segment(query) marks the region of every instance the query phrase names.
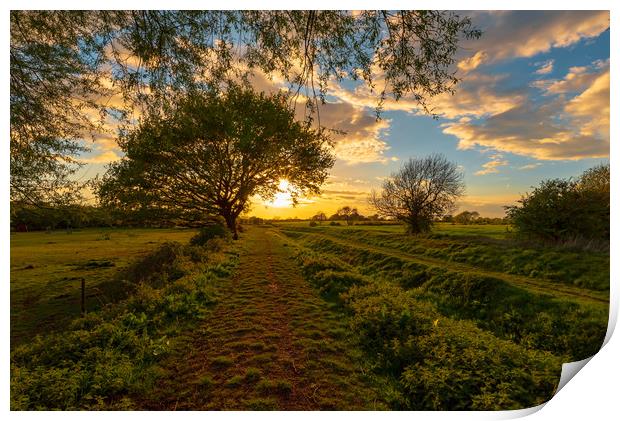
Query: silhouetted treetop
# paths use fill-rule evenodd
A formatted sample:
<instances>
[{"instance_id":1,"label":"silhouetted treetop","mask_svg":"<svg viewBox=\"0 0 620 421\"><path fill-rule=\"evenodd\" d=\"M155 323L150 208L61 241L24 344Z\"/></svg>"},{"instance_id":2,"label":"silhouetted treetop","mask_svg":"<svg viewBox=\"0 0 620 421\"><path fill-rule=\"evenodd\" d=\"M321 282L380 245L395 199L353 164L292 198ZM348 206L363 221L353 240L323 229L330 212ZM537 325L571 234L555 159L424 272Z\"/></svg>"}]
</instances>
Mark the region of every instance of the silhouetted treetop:
<instances>
[{"instance_id":1,"label":"silhouetted treetop","mask_svg":"<svg viewBox=\"0 0 620 421\"><path fill-rule=\"evenodd\" d=\"M291 187L290 191L294 203L300 195L318 194L334 161L328 139L323 130L312 128L308 123L296 121L293 110L287 107L285 93L268 95L237 87L231 87L225 94L207 93L192 93L182 100L175 109L162 118L152 117L145 120L134 130L127 132L119 143L126 155L121 161L111 164L99 188L99 197L104 204L118 208L136 209L155 206L176 213L179 218L197 211L205 215L222 215L236 237L236 220L241 213L248 210L250 200L255 194L269 200L278 192L281 180L286 179Z\"/></svg>"},{"instance_id":2,"label":"silhouetted treetop","mask_svg":"<svg viewBox=\"0 0 620 421\"><path fill-rule=\"evenodd\" d=\"M376 94L378 112L385 97L411 97L425 109L428 98L453 89L456 82L453 63L459 39L480 36L468 18L444 11L279 11L152 11L12 11L10 16L11 164L11 198L33 202L54 200L54 192L71 190L70 176L76 169L75 155L85 150L79 139L87 138L108 118L124 119L137 106L142 114L161 111L192 90L219 90L232 80L248 82L253 71L260 71L270 77L278 77L288 84L293 98L303 93L311 112L326 95L329 81L347 78L362 81Z\"/></svg>"}]
</instances>

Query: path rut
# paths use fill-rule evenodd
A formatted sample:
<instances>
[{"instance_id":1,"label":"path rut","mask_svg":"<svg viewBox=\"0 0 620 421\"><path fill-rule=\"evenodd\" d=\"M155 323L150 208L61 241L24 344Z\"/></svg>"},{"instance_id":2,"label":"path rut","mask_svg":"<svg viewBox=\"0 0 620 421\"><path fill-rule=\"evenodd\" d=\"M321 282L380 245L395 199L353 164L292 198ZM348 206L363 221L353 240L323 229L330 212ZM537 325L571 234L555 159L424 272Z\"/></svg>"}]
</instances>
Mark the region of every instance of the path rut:
<instances>
[{"instance_id":1,"label":"path rut","mask_svg":"<svg viewBox=\"0 0 620 421\"><path fill-rule=\"evenodd\" d=\"M268 229L254 228L245 234L238 269L222 290L222 296L213 311L194 332L190 332L183 344L162 365L165 374L158 384L155 395L142 400L144 409L191 410L215 410L270 409L293 410L334 409L380 409L384 406L377 400L370 377L366 376L360 352L355 347L342 320L302 277L293 255L284 241Z\"/></svg>"}]
</instances>

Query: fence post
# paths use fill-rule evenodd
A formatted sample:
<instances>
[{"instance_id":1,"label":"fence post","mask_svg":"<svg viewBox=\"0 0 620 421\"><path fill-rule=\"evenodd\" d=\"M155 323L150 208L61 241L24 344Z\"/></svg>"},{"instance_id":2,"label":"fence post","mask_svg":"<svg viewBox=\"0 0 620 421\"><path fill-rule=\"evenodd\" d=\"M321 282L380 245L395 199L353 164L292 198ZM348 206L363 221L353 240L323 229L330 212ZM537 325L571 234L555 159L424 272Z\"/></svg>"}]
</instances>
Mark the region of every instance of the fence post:
<instances>
[{"instance_id":1,"label":"fence post","mask_svg":"<svg viewBox=\"0 0 620 421\"><path fill-rule=\"evenodd\" d=\"M85 280L83 277L81 280L81 315L84 316L85 314Z\"/></svg>"}]
</instances>

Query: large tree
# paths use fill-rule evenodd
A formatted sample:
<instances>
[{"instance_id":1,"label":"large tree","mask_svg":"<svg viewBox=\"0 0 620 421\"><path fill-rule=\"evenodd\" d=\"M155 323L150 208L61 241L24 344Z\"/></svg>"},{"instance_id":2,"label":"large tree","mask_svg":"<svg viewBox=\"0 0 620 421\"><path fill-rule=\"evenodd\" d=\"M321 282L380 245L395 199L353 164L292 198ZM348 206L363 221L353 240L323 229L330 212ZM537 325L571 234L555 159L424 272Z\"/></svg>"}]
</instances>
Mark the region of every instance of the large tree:
<instances>
[{"instance_id":1,"label":"large tree","mask_svg":"<svg viewBox=\"0 0 620 421\"><path fill-rule=\"evenodd\" d=\"M363 81L376 94L378 110L386 97L412 97L425 109L429 97L454 89L456 82L453 63L460 38L480 36L468 18L444 11L364 11L357 13L345 11L12 11L10 17L11 199L38 203L68 197L67 192L76 190L71 177L78 164L74 157L86 149L82 139L88 139L107 118L124 118L135 107L140 107L142 113L159 112L169 102L193 89L217 89L227 80L245 80L255 70L284 79L290 85L292 96L303 92L311 109L324 99L329 80L347 78Z\"/></svg>"},{"instance_id":2,"label":"large tree","mask_svg":"<svg viewBox=\"0 0 620 421\"><path fill-rule=\"evenodd\" d=\"M223 217L236 239L238 215L247 210L252 196L258 195L264 199L273 198L282 179L288 181L294 203L300 195L318 194L334 161L328 139L323 130L312 128L309 123L296 120L294 113L287 105L285 93L269 95L238 87L232 87L224 94L194 92L185 98L166 116L146 119L134 130L126 134L120 141L125 156L121 161L111 164L99 188L100 199L105 205L133 209L144 207L157 208L175 212L179 218L199 212L205 216L217 214Z\"/></svg>"},{"instance_id":3,"label":"large tree","mask_svg":"<svg viewBox=\"0 0 620 421\"><path fill-rule=\"evenodd\" d=\"M607 164L594 167L586 171L576 179L557 179L543 180L533 191L522 196L517 205L506 207L508 217L518 236L550 242L557 242L583 240L592 240L604 244L609 241L610 227L610 166Z\"/></svg>"},{"instance_id":4,"label":"large tree","mask_svg":"<svg viewBox=\"0 0 620 421\"><path fill-rule=\"evenodd\" d=\"M400 170L383 181L382 190L378 192L373 190L369 198L369 202L381 216L394 218L406 224L408 233L416 234L429 231L435 218L442 217L453 209L455 201L464 193L463 173L459 170L457 165L449 161L441 154L433 154L427 157L416 159L411 158L402 166Z\"/></svg>"}]
</instances>

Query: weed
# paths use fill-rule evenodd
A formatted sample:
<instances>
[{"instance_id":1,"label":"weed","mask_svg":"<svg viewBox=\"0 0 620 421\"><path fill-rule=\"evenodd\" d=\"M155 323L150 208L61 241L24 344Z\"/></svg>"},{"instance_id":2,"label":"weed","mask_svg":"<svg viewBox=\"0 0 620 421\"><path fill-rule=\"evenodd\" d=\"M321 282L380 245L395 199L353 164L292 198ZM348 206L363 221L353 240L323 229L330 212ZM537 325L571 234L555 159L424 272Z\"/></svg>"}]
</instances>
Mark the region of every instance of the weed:
<instances>
[{"instance_id":1,"label":"weed","mask_svg":"<svg viewBox=\"0 0 620 421\"><path fill-rule=\"evenodd\" d=\"M225 386L227 387L234 388L239 386L243 383L244 379L244 377L239 375L235 375L226 381Z\"/></svg>"},{"instance_id":2,"label":"weed","mask_svg":"<svg viewBox=\"0 0 620 421\"><path fill-rule=\"evenodd\" d=\"M211 361L214 366L222 368L223 367L228 367L234 364L234 360L232 358L225 356L218 356Z\"/></svg>"},{"instance_id":3,"label":"weed","mask_svg":"<svg viewBox=\"0 0 620 421\"><path fill-rule=\"evenodd\" d=\"M285 380L280 379L276 380L263 379L256 384L256 390L260 393L267 394L274 393L279 394L284 396L288 396L292 391L292 387L291 383Z\"/></svg>"},{"instance_id":4,"label":"weed","mask_svg":"<svg viewBox=\"0 0 620 421\"><path fill-rule=\"evenodd\" d=\"M253 367L250 367L246 369L245 375L245 379L250 382L253 382L259 380L261 376L261 370L257 368Z\"/></svg>"}]
</instances>

